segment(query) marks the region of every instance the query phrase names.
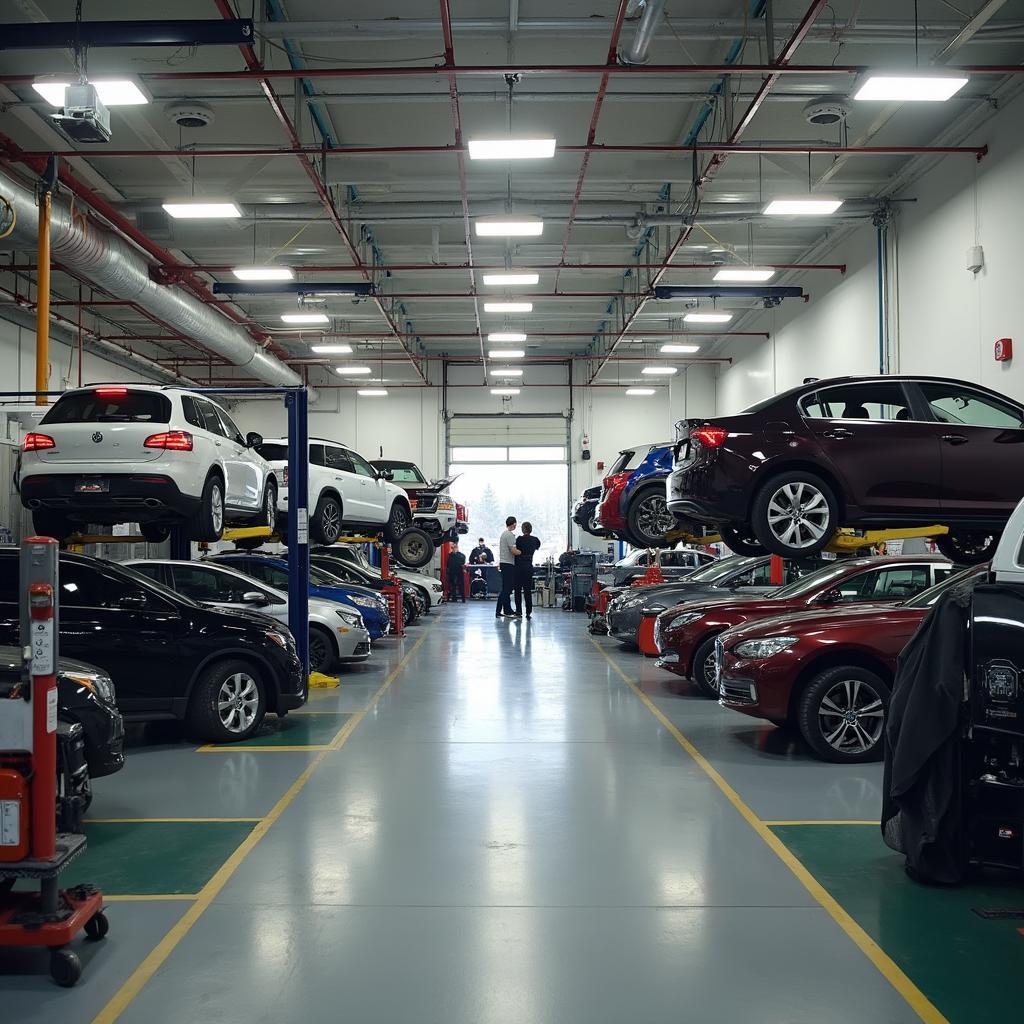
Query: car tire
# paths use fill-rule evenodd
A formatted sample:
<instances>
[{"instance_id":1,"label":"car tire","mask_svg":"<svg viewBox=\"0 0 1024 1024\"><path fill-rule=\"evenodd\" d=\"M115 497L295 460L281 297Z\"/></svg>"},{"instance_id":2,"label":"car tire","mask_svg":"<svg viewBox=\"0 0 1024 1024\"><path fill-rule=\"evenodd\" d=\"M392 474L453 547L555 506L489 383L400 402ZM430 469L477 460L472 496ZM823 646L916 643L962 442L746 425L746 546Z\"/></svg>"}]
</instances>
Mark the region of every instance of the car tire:
<instances>
[{"instance_id":1,"label":"car tire","mask_svg":"<svg viewBox=\"0 0 1024 1024\"><path fill-rule=\"evenodd\" d=\"M756 539L768 552L795 559L806 558L819 552L830 542L838 527L838 503L830 486L813 473L799 470L783 473L768 480L760 489L754 499L751 516L751 526ZM801 518L796 521L789 518L790 509Z\"/></svg>"},{"instance_id":2,"label":"car tire","mask_svg":"<svg viewBox=\"0 0 1024 1024\"><path fill-rule=\"evenodd\" d=\"M141 523L139 525L141 534L147 542L156 544L161 543L169 539L171 531L169 527L161 524Z\"/></svg>"},{"instance_id":3,"label":"car tire","mask_svg":"<svg viewBox=\"0 0 1024 1024\"><path fill-rule=\"evenodd\" d=\"M320 496L315 509L311 526L311 532L314 542L328 546L336 543L342 531L343 513L342 506L338 499L331 495L327 494Z\"/></svg>"},{"instance_id":4,"label":"car tire","mask_svg":"<svg viewBox=\"0 0 1024 1024\"><path fill-rule=\"evenodd\" d=\"M626 518L628 533L639 541L641 547L662 547L671 546L665 536L676 529L676 518L667 508L664 485L643 487L631 498Z\"/></svg>"},{"instance_id":5,"label":"car tire","mask_svg":"<svg viewBox=\"0 0 1024 1024\"><path fill-rule=\"evenodd\" d=\"M883 752L885 717L890 695L889 687L877 674L858 666L840 666L823 671L811 680L800 696L797 712L797 724L804 739L819 758L834 763L859 763L879 760ZM844 716L852 710L856 718L848 722Z\"/></svg>"},{"instance_id":6,"label":"car tire","mask_svg":"<svg viewBox=\"0 0 1024 1024\"><path fill-rule=\"evenodd\" d=\"M983 530L976 531L954 530L933 539L936 547L941 554L955 563L965 565L981 564L990 561L994 555L1001 536L1001 531L987 532Z\"/></svg>"},{"instance_id":7,"label":"car tire","mask_svg":"<svg viewBox=\"0 0 1024 1024\"><path fill-rule=\"evenodd\" d=\"M317 672L326 673L335 666L338 656L333 638L325 628L315 625L311 625L309 631L309 672Z\"/></svg>"},{"instance_id":8,"label":"car tire","mask_svg":"<svg viewBox=\"0 0 1024 1024\"><path fill-rule=\"evenodd\" d=\"M77 530L69 519L61 514L45 510L32 512L33 528L35 535L52 537L62 543Z\"/></svg>"},{"instance_id":9,"label":"car tire","mask_svg":"<svg viewBox=\"0 0 1024 1024\"><path fill-rule=\"evenodd\" d=\"M209 666L202 672L193 689L187 713L187 725L190 732L200 739L220 743L241 741L253 735L263 721L267 704L265 688L261 675L250 662L239 659L226 659ZM222 708L221 704L229 700L233 706Z\"/></svg>"},{"instance_id":10,"label":"car tire","mask_svg":"<svg viewBox=\"0 0 1024 1024\"><path fill-rule=\"evenodd\" d=\"M417 607L411 599L403 599L403 617L404 623L409 625L414 624L418 617L418 612Z\"/></svg>"},{"instance_id":11,"label":"car tire","mask_svg":"<svg viewBox=\"0 0 1024 1024\"><path fill-rule=\"evenodd\" d=\"M384 538L388 543L396 544L399 539L412 525L412 517L408 508L399 501L395 501L392 505L387 522L384 529ZM423 530L419 531L427 536Z\"/></svg>"},{"instance_id":12,"label":"car tire","mask_svg":"<svg viewBox=\"0 0 1024 1024\"><path fill-rule=\"evenodd\" d=\"M416 584L412 584L417 587L417 589L423 602L424 610L424 614L429 614L432 606L431 599L429 594L426 589Z\"/></svg>"},{"instance_id":13,"label":"car tire","mask_svg":"<svg viewBox=\"0 0 1024 1024\"><path fill-rule=\"evenodd\" d=\"M716 528L723 541L730 550L739 555L750 556L758 556L766 553L763 545L758 542L756 538L750 530L733 526L721 525Z\"/></svg>"},{"instance_id":14,"label":"car tire","mask_svg":"<svg viewBox=\"0 0 1024 1024\"><path fill-rule=\"evenodd\" d=\"M220 541L224 528L224 484L222 478L216 474L211 474L205 482L200 502L200 507L193 518L190 531L191 539L197 541Z\"/></svg>"},{"instance_id":15,"label":"car tire","mask_svg":"<svg viewBox=\"0 0 1024 1024\"><path fill-rule=\"evenodd\" d=\"M268 527L272 532L276 523L277 511L277 489L276 484L272 481L268 480L265 487L261 514L258 525Z\"/></svg>"},{"instance_id":16,"label":"car tire","mask_svg":"<svg viewBox=\"0 0 1024 1024\"><path fill-rule=\"evenodd\" d=\"M392 542L394 555L397 561L411 569L419 569L429 564L434 555L434 546L429 536L419 528L411 527L402 532L396 541Z\"/></svg>"},{"instance_id":17,"label":"car tire","mask_svg":"<svg viewBox=\"0 0 1024 1024\"><path fill-rule=\"evenodd\" d=\"M697 648L693 660L692 679L703 696L713 699L718 701L720 695L716 678L716 637L712 636L703 641Z\"/></svg>"}]
</instances>

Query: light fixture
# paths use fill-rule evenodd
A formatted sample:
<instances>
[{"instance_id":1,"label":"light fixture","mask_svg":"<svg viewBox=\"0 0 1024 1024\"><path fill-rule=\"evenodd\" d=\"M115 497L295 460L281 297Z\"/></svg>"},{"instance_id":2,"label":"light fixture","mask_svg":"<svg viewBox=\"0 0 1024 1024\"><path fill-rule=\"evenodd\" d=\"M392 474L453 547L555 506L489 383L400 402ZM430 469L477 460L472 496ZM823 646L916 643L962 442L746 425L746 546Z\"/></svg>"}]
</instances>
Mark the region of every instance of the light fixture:
<instances>
[{"instance_id":1,"label":"light fixture","mask_svg":"<svg viewBox=\"0 0 1024 1024\"><path fill-rule=\"evenodd\" d=\"M280 266L239 266L232 269L233 275L240 281L287 281L295 279L292 268Z\"/></svg>"},{"instance_id":2,"label":"light fixture","mask_svg":"<svg viewBox=\"0 0 1024 1024\"><path fill-rule=\"evenodd\" d=\"M676 374L678 371L676 367L660 365L645 366L641 371L642 374L652 376L668 376Z\"/></svg>"},{"instance_id":3,"label":"light fixture","mask_svg":"<svg viewBox=\"0 0 1024 1024\"><path fill-rule=\"evenodd\" d=\"M485 312L494 313L527 313L532 312L533 308L532 302L484 302L484 308Z\"/></svg>"},{"instance_id":4,"label":"light fixture","mask_svg":"<svg viewBox=\"0 0 1024 1024\"><path fill-rule=\"evenodd\" d=\"M557 141L553 138L504 138L502 139L472 139L467 142L470 159L497 160L539 159L553 157Z\"/></svg>"},{"instance_id":5,"label":"light fixture","mask_svg":"<svg viewBox=\"0 0 1024 1024\"><path fill-rule=\"evenodd\" d=\"M626 389L625 394L628 396L651 396L656 393L656 389L643 387L631 387Z\"/></svg>"},{"instance_id":6,"label":"light fixture","mask_svg":"<svg viewBox=\"0 0 1024 1024\"><path fill-rule=\"evenodd\" d=\"M490 394L501 396L511 396L520 394L520 388L510 387L506 388L494 388L490 389Z\"/></svg>"},{"instance_id":7,"label":"light fixture","mask_svg":"<svg viewBox=\"0 0 1024 1024\"><path fill-rule=\"evenodd\" d=\"M187 199L166 201L162 205L163 209L172 217L179 219L234 219L239 218L243 215L237 204L232 201L223 201Z\"/></svg>"},{"instance_id":8,"label":"light fixture","mask_svg":"<svg viewBox=\"0 0 1024 1024\"><path fill-rule=\"evenodd\" d=\"M539 236L543 233L544 221L537 217L515 216L494 217L478 218L475 223L476 234L481 237Z\"/></svg>"},{"instance_id":9,"label":"light fixture","mask_svg":"<svg viewBox=\"0 0 1024 1024\"><path fill-rule=\"evenodd\" d=\"M330 322L329 317L323 313L291 313L281 315L282 322L289 324L309 325L310 324L326 324Z\"/></svg>"},{"instance_id":10,"label":"light fixture","mask_svg":"<svg viewBox=\"0 0 1024 1024\"><path fill-rule=\"evenodd\" d=\"M99 99L105 107L135 105L143 105L150 102L151 97L138 80L131 78L89 79L88 84L93 86ZM33 88L46 102L55 107L64 107L66 88L73 84L68 78L45 78L33 82Z\"/></svg>"},{"instance_id":11,"label":"light fixture","mask_svg":"<svg viewBox=\"0 0 1024 1024\"><path fill-rule=\"evenodd\" d=\"M691 354L699 351L699 345L679 344L668 343L660 346L660 352L664 354Z\"/></svg>"},{"instance_id":12,"label":"light fixture","mask_svg":"<svg viewBox=\"0 0 1024 1024\"><path fill-rule=\"evenodd\" d=\"M683 318L684 322L695 323L707 323L711 324L722 323L727 323L733 319L733 314L721 312L691 312L685 314Z\"/></svg>"},{"instance_id":13,"label":"light fixture","mask_svg":"<svg viewBox=\"0 0 1024 1024\"><path fill-rule=\"evenodd\" d=\"M360 376L372 374L372 368L364 366L340 366L335 369L337 374L345 376Z\"/></svg>"},{"instance_id":14,"label":"light fixture","mask_svg":"<svg viewBox=\"0 0 1024 1024\"><path fill-rule=\"evenodd\" d=\"M772 200L764 207L762 214L772 216L826 216L835 213L843 204L842 200L833 198L815 197L803 198L781 198Z\"/></svg>"},{"instance_id":15,"label":"light fixture","mask_svg":"<svg viewBox=\"0 0 1024 1024\"><path fill-rule=\"evenodd\" d=\"M357 395L364 397L384 397L388 396L388 390L384 388L361 388L357 390Z\"/></svg>"},{"instance_id":16,"label":"light fixture","mask_svg":"<svg viewBox=\"0 0 1024 1024\"><path fill-rule=\"evenodd\" d=\"M742 267L719 268L714 277L714 281L751 282L765 282L769 280L775 275L776 271L770 268Z\"/></svg>"},{"instance_id":17,"label":"light fixture","mask_svg":"<svg viewBox=\"0 0 1024 1024\"><path fill-rule=\"evenodd\" d=\"M513 332L492 332L487 335L488 342L499 343L518 343L527 341L527 336L525 333Z\"/></svg>"},{"instance_id":18,"label":"light fixture","mask_svg":"<svg viewBox=\"0 0 1024 1024\"><path fill-rule=\"evenodd\" d=\"M947 101L969 82L967 77L950 74L937 74L930 72L923 74L881 74L869 73L853 96L854 100L892 102Z\"/></svg>"},{"instance_id":19,"label":"light fixture","mask_svg":"<svg viewBox=\"0 0 1024 1024\"><path fill-rule=\"evenodd\" d=\"M490 373L494 376L502 376L515 377L522 376L524 371L520 368L495 368L490 370Z\"/></svg>"},{"instance_id":20,"label":"light fixture","mask_svg":"<svg viewBox=\"0 0 1024 1024\"><path fill-rule=\"evenodd\" d=\"M483 274L482 278L484 285L491 286L536 285L539 281L539 274L534 272L511 272L507 273L495 273Z\"/></svg>"},{"instance_id":21,"label":"light fixture","mask_svg":"<svg viewBox=\"0 0 1024 1024\"><path fill-rule=\"evenodd\" d=\"M526 351L518 349L495 349L488 352L488 357L492 359L510 359L523 358Z\"/></svg>"},{"instance_id":22,"label":"light fixture","mask_svg":"<svg viewBox=\"0 0 1024 1024\"><path fill-rule=\"evenodd\" d=\"M351 346L347 344L327 344L323 345L312 345L311 350L313 353L326 355L331 354L351 354L352 350Z\"/></svg>"}]
</instances>

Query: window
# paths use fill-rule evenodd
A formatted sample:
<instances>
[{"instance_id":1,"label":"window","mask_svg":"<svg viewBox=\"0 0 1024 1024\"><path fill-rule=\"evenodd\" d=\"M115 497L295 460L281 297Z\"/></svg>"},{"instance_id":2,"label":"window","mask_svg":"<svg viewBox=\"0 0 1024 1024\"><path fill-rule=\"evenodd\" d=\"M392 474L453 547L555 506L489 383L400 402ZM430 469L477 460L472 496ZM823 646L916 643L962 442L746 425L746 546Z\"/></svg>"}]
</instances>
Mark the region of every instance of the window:
<instances>
[{"instance_id":1,"label":"window","mask_svg":"<svg viewBox=\"0 0 1024 1024\"><path fill-rule=\"evenodd\" d=\"M357 454L353 452L349 452L348 454L352 464L353 471L358 475L375 479L377 478L377 472L371 467L367 461Z\"/></svg>"},{"instance_id":2,"label":"window","mask_svg":"<svg viewBox=\"0 0 1024 1024\"><path fill-rule=\"evenodd\" d=\"M183 395L181 398L183 414L186 422L193 426L205 429L205 424L200 414L195 401L191 396Z\"/></svg>"},{"instance_id":3,"label":"window","mask_svg":"<svg viewBox=\"0 0 1024 1024\"><path fill-rule=\"evenodd\" d=\"M183 564L173 566L175 589L196 601L240 603L244 594L255 591L263 592L261 588L250 582L209 567ZM265 594L273 602L273 595Z\"/></svg>"},{"instance_id":4,"label":"window","mask_svg":"<svg viewBox=\"0 0 1024 1024\"><path fill-rule=\"evenodd\" d=\"M565 446L524 446L522 447L509 447L508 452L508 459L512 462L556 462L565 461Z\"/></svg>"},{"instance_id":5,"label":"window","mask_svg":"<svg viewBox=\"0 0 1024 1024\"><path fill-rule=\"evenodd\" d=\"M901 385L891 381L873 381L826 388L805 397L800 404L803 415L809 418L879 421L908 420L912 418L905 393Z\"/></svg>"},{"instance_id":6,"label":"window","mask_svg":"<svg viewBox=\"0 0 1024 1024\"><path fill-rule=\"evenodd\" d=\"M100 607L102 603L101 592L101 577L95 571L73 563L62 562L59 571L59 604L65 607Z\"/></svg>"},{"instance_id":7,"label":"window","mask_svg":"<svg viewBox=\"0 0 1024 1024\"><path fill-rule=\"evenodd\" d=\"M324 446L325 466L329 468L350 473L355 472L353 465L346 450L335 446Z\"/></svg>"},{"instance_id":8,"label":"window","mask_svg":"<svg viewBox=\"0 0 1024 1024\"><path fill-rule=\"evenodd\" d=\"M255 449L260 456L269 462L278 462L287 461L288 455L288 450L287 445L279 442L264 442Z\"/></svg>"},{"instance_id":9,"label":"window","mask_svg":"<svg viewBox=\"0 0 1024 1024\"><path fill-rule=\"evenodd\" d=\"M166 424L170 421L172 408L167 396L158 392L113 387L73 393L60 398L41 420L41 424L55 424L97 422L130 422Z\"/></svg>"},{"instance_id":10,"label":"window","mask_svg":"<svg viewBox=\"0 0 1024 1024\"><path fill-rule=\"evenodd\" d=\"M244 446L244 439L240 431L225 410L215 406L215 408L220 418L225 436Z\"/></svg>"},{"instance_id":11,"label":"window","mask_svg":"<svg viewBox=\"0 0 1024 1024\"><path fill-rule=\"evenodd\" d=\"M278 589L287 591L288 578L286 569L269 563L261 559L253 559L242 562L234 563L234 567L245 575L250 576Z\"/></svg>"},{"instance_id":12,"label":"window","mask_svg":"<svg viewBox=\"0 0 1024 1024\"><path fill-rule=\"evenodd\" d=\"M508 448L503 447L451 447L451 462L455 463L476 462L508 462Z\"/></svg>"},{"instance_id":13,"label":"window","mask_svg":"<svg viewBox=\"0 0 1024 1024\"><path fill-rule=\"evenodd\" d=\"M922 382L919 386L933 416L941 422L954 424L994 428L1020 428L1024 423L1024 416L1021 409L970 389L953 384Z\"/></svg>"},{"instance_id":14,"label":"window","mask_svg":"<svg viewBox=\"0 0 1024 1024\"><path fill-rule=\"evenodd\" d=\"M636 467L637 463L634 460L637 454L634 450L627 450L619 453L618 457L607 472L607 475L613 475Z\"/></svg>"},{"instance_id":15,"label":"window","mask_svg":"<svg viewBox=\"0 0 1024 1024\"><path fill-rule=\"evenodd\" d=\"M216 409L211 403L203 399L197 398L195 400L197 408L203 420L203 425L207 431L217 435L226 437L227 435Z\"/></svg>"},{"instance_id":16,"label":"window","mask_svg":"<svg viewBox=\"0 0 1024 1024\"><path fill-rule=\"evenodd\" d=\"M393 483L428 483L415 465L385 460L375 460L375 465L381 469L390 469L393 475Z\"/></svg>"},{"instance_id":17,"label":"window","mask_svg":"<svg viewBox=\"0 0 1024 1024\"><path fill-rule=\"evenodd\" d=\"M309 447L309 461L310 465L324 467L326 466L325 455L325 446L321 444L311 444Z\"/></svg>"},{"instance_id":18,"label":"window","mask_svg":"<svg viewBox=\"0 0 1024 1024\"><path fill-rule=\"evenodd\" d=\"M863 573L842 582L838 586L843 603L876 599L881 600L904 600L917 594L929 586L930 582L929 568L925 565L920 566L878 569Z\"/></svg>"}]
</instances>

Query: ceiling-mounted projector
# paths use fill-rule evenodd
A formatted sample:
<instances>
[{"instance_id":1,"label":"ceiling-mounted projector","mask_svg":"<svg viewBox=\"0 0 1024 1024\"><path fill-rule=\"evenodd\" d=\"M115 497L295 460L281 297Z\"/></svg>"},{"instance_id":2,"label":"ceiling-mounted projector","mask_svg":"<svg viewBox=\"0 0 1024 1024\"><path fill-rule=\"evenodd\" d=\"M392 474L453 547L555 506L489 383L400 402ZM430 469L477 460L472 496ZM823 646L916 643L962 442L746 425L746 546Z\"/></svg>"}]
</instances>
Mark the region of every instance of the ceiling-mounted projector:
<instances>
[{"instance_id":1,"label":"ceiling-mounted projector","mask_svg":"<svg viewBox=\"0 0 1024 1024\"><path fill-rule=\"evenodd\" d=\"M88 84L67 85L65 91L63 108L50 116L53 123L66 137L75 142L100 143L110 142L111 134L109 111L99 98L95 86Z\"/></svg>"}]
</instances>

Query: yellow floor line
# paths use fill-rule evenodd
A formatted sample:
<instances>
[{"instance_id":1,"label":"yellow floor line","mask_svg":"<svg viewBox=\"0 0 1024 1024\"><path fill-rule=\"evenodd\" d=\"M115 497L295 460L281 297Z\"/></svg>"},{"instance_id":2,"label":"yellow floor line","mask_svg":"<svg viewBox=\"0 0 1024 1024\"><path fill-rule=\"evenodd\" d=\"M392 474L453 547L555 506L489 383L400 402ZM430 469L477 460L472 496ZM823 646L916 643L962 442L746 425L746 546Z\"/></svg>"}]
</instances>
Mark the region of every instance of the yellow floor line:
<instances>
[{"instance_id":1,"label":"yellow floor line","mask_svg":"<svg viewBox=\"0 0 1024 1024\"><path fill-rule=\"evenodd\" d=\"M840 905L771 830L750 808L724 778L596 641L591 637L591 642L621 679L645 705L650 712L711 780L758 835L786 865L807 890L926 1024L950 1024L947 1020L880 947Z\"/></svg>"},{"instance_id":2,"label":"yellow floor line","mask_svg":"<svg viewBox=\"0 0 1024 1024\"><path fill-rule=\"evenodd\" d=\"M115 824L138 823L179 823L183 824L202 823L256 823L263 819L257 817L142 817L138 818L93 818L85 819L84 824Z\"/></svg>"},{"instance_id":3,"label":"yellow floor line","mask_svg":"<svg viewBox=\"0 0 1024 1024\"><path fill-rule=\"evenodd\" d=\"M113 1024L121 1015L213 902L245 859L267 832L280 818L313 775L329 752L341 748L356 726L399 676L428 635L429 628L415 642L386 678L359 715L345 725L328 748L319 751L310 763L269 812L254 828L200 891L185 913L141 963L93 1020L92 1024Z\"/></svg>"},{"instance_id":4,"label":"yellow floor line","mask_svg":"<svg viewBox=\"0 0 1024 1024\"><path fill-rule=\"evenodd\" d=\"M816 819L814 820L765 820L761 823L770 827L794 826L829 825L834 826L838 825L871 826L879 827L881 822L877 819L867 820L833 819L835 820Z\"/></svg>"},{"instance_id":5,"label":"yellow floor line","mask_svg":"<svg viewBox=\"0 0 1024 1024\"><path fill-rule=\"evenodd\" d=\"M148 901L167 902L192 902L198 899L198 894L128 894L110 895L104 894L103 899L104 904L119 902L144 902Z\"/></svg>"},{"instance_id":6,"label":"yellow floor line","mask_svg":"<svg viewBox=\"0 0 1024 1024\"><path fill-rule=\"evenodd\" d=\"M330 744L302 745L258 745L242 746L230 745L207 745L197 748L196 752L207 753L294 752L323 752L331 749Z\"/></svg>"}]
</instances>

